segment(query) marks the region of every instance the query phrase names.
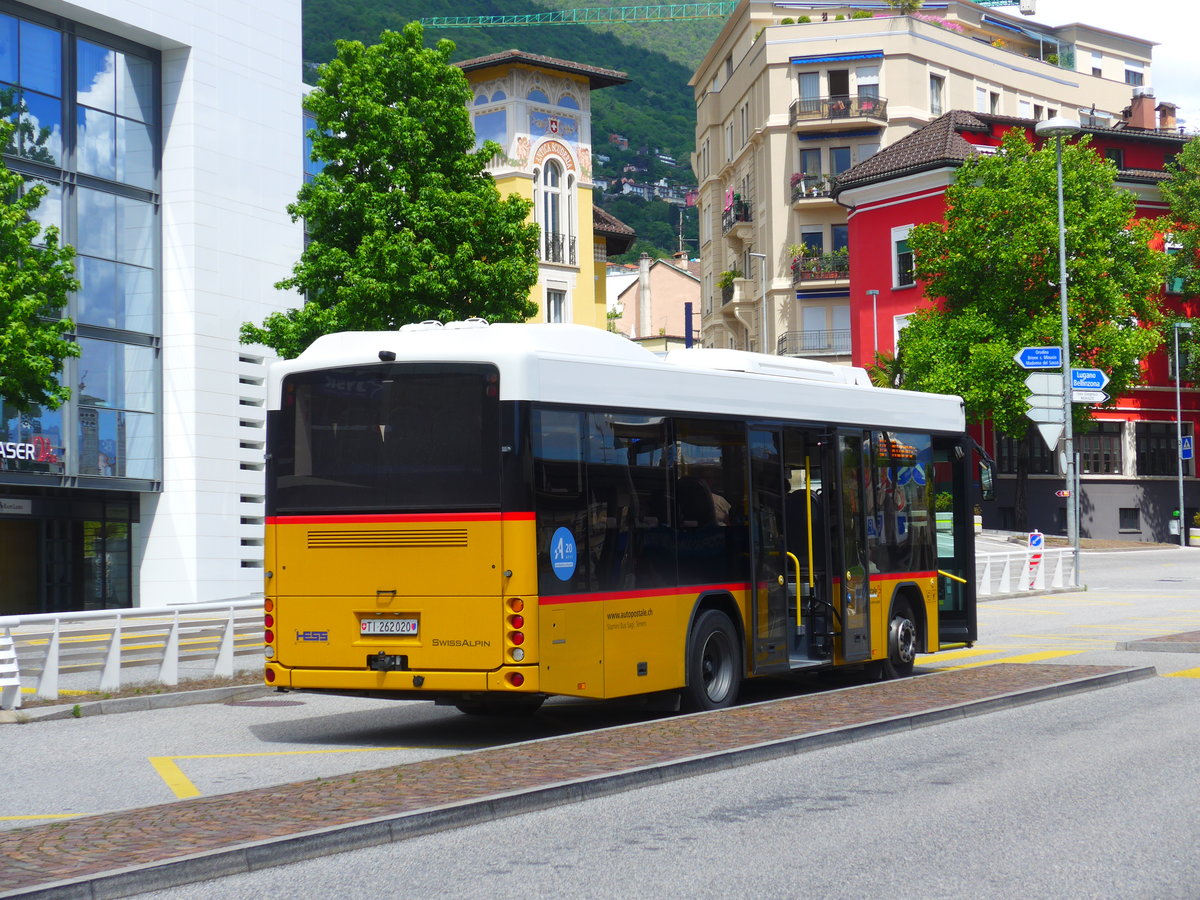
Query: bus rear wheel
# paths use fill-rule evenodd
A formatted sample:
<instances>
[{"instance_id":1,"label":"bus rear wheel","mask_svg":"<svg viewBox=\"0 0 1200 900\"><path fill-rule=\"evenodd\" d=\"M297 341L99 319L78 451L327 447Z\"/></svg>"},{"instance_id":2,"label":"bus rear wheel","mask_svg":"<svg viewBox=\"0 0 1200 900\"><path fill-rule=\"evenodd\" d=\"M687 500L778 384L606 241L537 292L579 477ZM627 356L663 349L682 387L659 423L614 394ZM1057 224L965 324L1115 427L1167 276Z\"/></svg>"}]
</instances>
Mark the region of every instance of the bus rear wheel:
<instances>
[{"instance_id":1,"label":"bus rear wheel","mask_svg":"<svg viewBox=\"0 0 1200 900\"><path fill-rule=\"evenodd\" d=\"M742 678L741 656L736 632L728 617L722 611L709 609L700 615L693 626L687 659L687 682L682 694L682 709L689 712L711 710L729 707L736 701Z\"/></svg>"},{"instance_id":2,"label":"bus rear wheel","mask_svg":"<svg viewBox=\"0 0 1200 900\"><path fill-rule=\"evenodd\" d=\"M917 628L909 602L905 600L898 602L894 608L888 631L888 657L881 662L881 674L884 679L894 679L911 676L913 672L918 643L917 638Z\"/></svg>"}]
</instances>

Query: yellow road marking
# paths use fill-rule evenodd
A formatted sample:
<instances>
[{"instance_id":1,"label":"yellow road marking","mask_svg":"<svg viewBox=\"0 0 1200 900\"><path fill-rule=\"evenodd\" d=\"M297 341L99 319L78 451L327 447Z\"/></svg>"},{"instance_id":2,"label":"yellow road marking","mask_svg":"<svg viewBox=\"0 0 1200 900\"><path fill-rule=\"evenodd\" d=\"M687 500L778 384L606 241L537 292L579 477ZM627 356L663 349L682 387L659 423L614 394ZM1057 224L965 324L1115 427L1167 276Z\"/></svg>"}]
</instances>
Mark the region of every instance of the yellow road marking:
<instances>
[{"instance_id":1,"label":"yellow road marking","mask_svg":"<svg viewBox=\"0 0 1200 900\"><path fill-rule=\"evenodd\" d=\"M52 814L28 815L0 816L0 821L28 821L69 818L78 817L84 815L84 813L73 813L69 814Z\"/></svg>"},{"instance_id":2,"label":"yellow road marking","mask_svg":"<svg viewBox=\"0 0 1200 900\"><path fill-rule=\"evenodd\" d=\"M1200 668L1194 668L1170 673L1164 673L1164 677L1174 677L1195 678L1200 679Z\"/></svg>"},{"instance_id":3,"label":"yellow road marking","mask_svg":"<svg viewBox=\"0 0 1200 900\"><path fill-rule=\"evenodd\" d=\"M1036 641L1048 641L1057 642L1064 641L1083 646L1105 646L1111 643L1110 639L1077 635L1069 634L1015 634L1010 636Z\"/></svg>"},{"instance_id":4,"label":"yellow road marking","mask_svg":"<svg viewBox=\"0 0 1200 900\"><path fill-rule=\"evenodd\" d=\"M988 602L990 603L981 603L978 609L981 615L986 612L1006 612L1024 614L1056 616L1065 615L1065 612L1060 610L1042 610L1011 606L1004 606Z\"/></svg>"},{"instance_id":5,"label":"yellow road marking","mask_svg":"<svg viewBox=\"0 0 1200 900\"><path fill-rule=\"evenodd\" d=\"M179 760L266 757L395 751L434 748L389 747L370 747L366 748L344 748L313 750L185 755L149 757L149 762L178 799L200 796L201 792L183 773L175 761ZM461 749L459 748L441 748L445 749Z\"/></svg>"},{"instance_id":6,"label":"yellow road marking","mask_svg":"<svg viewBox=\"0 0 1200 900\"><path fill-rule=\"evenodd\" d=\"M1083 651L1077 650L1056 650L1030 653L990 660L968 663L962 665L946 667L946 670L971 668L995 664L1015 664L1039 662L1044 660L1074 655Z\"/></svg>"}]
</instances>

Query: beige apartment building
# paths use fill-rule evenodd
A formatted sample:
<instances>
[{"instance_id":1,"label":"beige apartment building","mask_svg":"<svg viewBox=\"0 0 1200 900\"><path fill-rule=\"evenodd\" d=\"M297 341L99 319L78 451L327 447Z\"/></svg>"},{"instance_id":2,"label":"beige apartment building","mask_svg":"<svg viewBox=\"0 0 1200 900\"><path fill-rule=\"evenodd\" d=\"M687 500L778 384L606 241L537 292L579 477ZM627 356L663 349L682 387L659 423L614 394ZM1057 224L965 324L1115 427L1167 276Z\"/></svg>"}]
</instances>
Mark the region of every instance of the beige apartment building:
<instances>
[{"instance_id":1,"label":"beige apartment building","mask_svg":"<svg viewBox=\"0 0 1200 900\"><path fill-rule=\"evenodd\" d=\"M917 14L900 15L881 2L849 5L742 0L692 78L697 109L696 148L692 161L699 183L702 331L703 344L848 362L850 347L850 292L847 211L830 197L835 176L953 108L1041 120L1061 114L1098 126L1116 124L1136 93L1151 93L1151 52L1155 43L1079 24L1045 27L1028 16L1033 0L992 5L956 0L926 3Z\"/></svg>"}]
</instances>

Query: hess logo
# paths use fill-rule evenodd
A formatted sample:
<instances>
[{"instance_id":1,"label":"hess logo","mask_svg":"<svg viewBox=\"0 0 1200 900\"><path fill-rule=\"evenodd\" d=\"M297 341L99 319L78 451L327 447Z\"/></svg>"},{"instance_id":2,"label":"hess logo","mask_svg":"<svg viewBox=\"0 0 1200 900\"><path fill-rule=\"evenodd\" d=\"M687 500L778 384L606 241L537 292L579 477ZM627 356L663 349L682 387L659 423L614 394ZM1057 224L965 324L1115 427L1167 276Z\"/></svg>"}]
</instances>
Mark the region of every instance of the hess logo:
<instances>
[{"instance_id":1,"label":"hess logo","mask_svg":"<svg viewBox=\"0 0 1200 900\"><path fill-rule=\"evenodd\" d=\"M328 642L328 631L296 631L296 642Z\"/></svg>"}]
</instances>

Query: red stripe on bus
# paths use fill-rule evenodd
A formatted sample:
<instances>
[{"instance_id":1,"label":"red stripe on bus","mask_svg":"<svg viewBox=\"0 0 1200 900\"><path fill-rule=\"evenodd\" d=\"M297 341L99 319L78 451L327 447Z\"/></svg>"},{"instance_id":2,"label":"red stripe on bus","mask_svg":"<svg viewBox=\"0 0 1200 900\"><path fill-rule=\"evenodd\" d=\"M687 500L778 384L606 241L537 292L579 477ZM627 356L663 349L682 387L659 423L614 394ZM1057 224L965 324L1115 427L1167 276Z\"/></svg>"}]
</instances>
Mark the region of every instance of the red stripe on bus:
<instances>
[{"instance_id":1,"label":"red stripe on bus","mask_svg":"<svg viewBox=\"0 0 1200 900\"><path fill-rule=\"evenodd\" d=\"M368 514L273 516L266 518L266 524L293 524L400 523L438 522L468 522L533 521L535 516L534 512L480 512L478 513L424 513L402 514Z\"/></svg>"},{"instance_id":2,"label":"red stripe on bus","mask_svg":"<svg viewBox=\"0 0 1200 900\"><path fill-rule=\"evenodd\" d=\"M716 590L749 590L749 583L731 583L729 584L696 585L628 591L610 592L601 592L544 596L539 597L539 605L548 605L590 602L603 602L641 599L702 592Z\"/></svg>"}]
</instances>

